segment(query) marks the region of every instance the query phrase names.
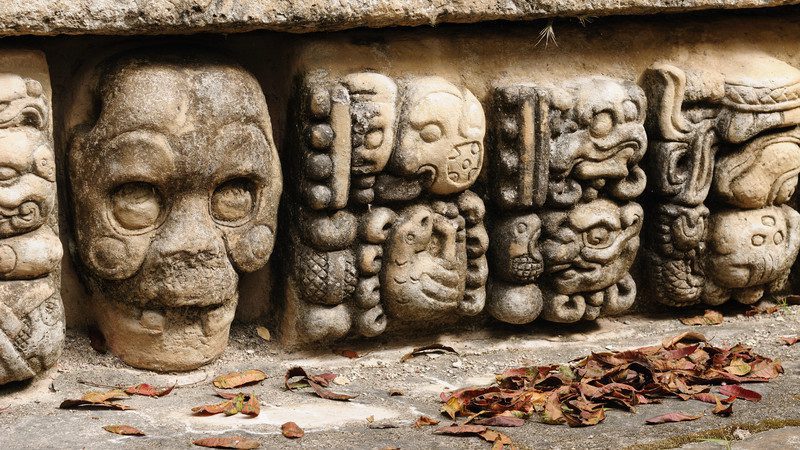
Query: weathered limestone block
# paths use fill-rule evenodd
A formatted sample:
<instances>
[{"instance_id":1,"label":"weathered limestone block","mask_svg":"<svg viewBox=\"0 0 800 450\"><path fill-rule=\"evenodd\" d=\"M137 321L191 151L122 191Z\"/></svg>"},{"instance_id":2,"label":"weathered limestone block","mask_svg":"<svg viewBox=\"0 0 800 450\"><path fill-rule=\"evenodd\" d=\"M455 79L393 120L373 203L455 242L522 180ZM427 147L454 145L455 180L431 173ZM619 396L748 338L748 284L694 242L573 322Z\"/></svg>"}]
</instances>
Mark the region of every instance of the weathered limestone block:
<instances>
[{"instance_id":1,"label":"weathered limestone block","mask_svg":"<svg viewBox=\"0 0 800 450\"><path fill-rule=\"evenodd\" d=\"M30 378L54 364L59 356L64 336L64 313L59 290L59 270L63 250L59 239L57 222L56 169L53 148L49 81L44 55L34 52L2 51L0 55L0 384Z\"/></svg>"},{"instance_id":2,"label":"weathered limestone block","mask_svg":"<svg viewBox=\"0 0 800 450\"><path fill-rule=\"evenodd\" d=\"M100 109L86 112L83 124L75 129L68 160L77 251L92 295L92 306L99 326L113 352L132 366L162 371L192 369L212 360L225 349L238 298L238 273L255 271L266 263L274 246L277 206L281 189L281 173L265 99L258 82L245 70L225 59L188 50L177 52L143 52L121 55L101 66L93 93Z\"/></svg>"},{"instance_id":3,"label":"weathered limestone block","mask_svg":"<svg viewBox=\"0 0 800 450\"><path fill-rule=\"evenodd\" d=\"M715 306L733 298L744 304L756 303L767 292L781 293L787 285L790 269L798 253L798 213L786 205L796 189L800 167L800 70L764 54L739 53L711 56L701 61L679 65L655 64L642 79L651 104L647 127L654 141L648 163L657 203L651 217L651 230L647 244L648 280L656 299L663 303L676 306L704 302Z\"/></svg>"},{"instance_id":4,"label":"weathered limestone block","mask_svg":"<svg viewBox=\"0 0 800 450\"><path fill-rule=\"evenodd\" d=\"M636 286L629 273L638 249L644 211L634 200L644 191L646 180L644 172L638 165L648 146L644 128L646 105L643 91L633 83L596 77L567 82L560 86L539 86L524 84L498 87L496 91L490 178L490 194L498 210L491 234L490 251L492 274L487 309L496 319L517 324L531 322L541 314L549 321L568 322L595 318L602 314L617 314L630 307L636 296Z\"/></svg>"},{"instance_id":5,"label":"weathered limestone block","mask_svg":"<svg viewBox=\"0 0 800 450\"><path fill-rule=\"evenodd\" d=\"M485 121L482 107L472 93L441 78L431 77L395 80L377 73L354 73L336 79L324 73L309 73L299 88L296 137L291 149L296 150L292 168L296 182L288 202L290 239L286 248L291 260L288 268L282 331L284 342L297 343L339 339L348 335L375 336L383 333L389 320L420 325L449 315L475 315L484 309L488 238L482 221L485 213L482 200L468 189L476 180L482 168Z\"/></svg>"}]
</instances>

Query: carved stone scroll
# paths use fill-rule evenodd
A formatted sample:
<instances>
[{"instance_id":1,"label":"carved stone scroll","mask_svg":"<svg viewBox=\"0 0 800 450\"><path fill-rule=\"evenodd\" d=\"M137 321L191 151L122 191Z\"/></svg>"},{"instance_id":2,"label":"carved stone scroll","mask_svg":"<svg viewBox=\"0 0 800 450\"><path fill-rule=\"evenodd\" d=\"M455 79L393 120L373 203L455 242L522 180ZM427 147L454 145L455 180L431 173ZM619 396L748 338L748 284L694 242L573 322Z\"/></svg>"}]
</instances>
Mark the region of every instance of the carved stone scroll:
<instances>
[{"instance_id":1,"label":"carved stone scroll","mask_svg":"<svg viewBox=\"0 0 800 450\"><path fill-rule=\"evenodd\" d=\"M298 90L298 134L294 141L293 177L298 181L290 194L287 286L282 328L283 341L298 343L335 340L350 335L375 336L384 332L390 320L419 326L445 316L478 314L484 307L487 272L486 251L489 243L483 223L485 211L482 200L468 189L476 180L482 168L485 121L482 107L471 92L438 77L395 80L380 74L364 72L335 78L323 73L307 74Z\"/></svg>"},{"instance_id":2,"label":"carved stone scroll","mask_svg":"<svg viewBox=\"0 0 800 450\"><path fill-rule=\"evenodd\" d=\"M487 309L496 319L518 324L531 322L541 314L549 321L572 322L622 312L632 304L636 295L636 285L628 272L636 255L643 218L642 207L633 201L645 190L645 173L638 165L647 147L644 123L646 108L644 93L634 83L597 77L577 80L555 87L523 84L499 87L496 91L490 193L499 210L492 226L490 252L492 274Z\"/></svg>"},{"instance_id":3,"label":"carved stone scroll","mask_svg":"<svg viewBox=\"0 0 800 450\"><path fill-rule=\"evenodd\" d=\"M58 237L56 205L56 173L52 134L52 120L48 80L36 78L36 74L46 73L45 56L31 53L7 52L0 55L0 384L30 378L54 364L59 356L64 337L64 313L59 290L60 279L59 272L63 249Z\"/></svg>"},{"instance_id":4,"label":"carved stone scroll","mask_svg":"<svg viewBox=\"0 0 800 450\"><path fill-rule=\"evenodd\" d=\"M208 362L224 351L238 299L238 273L255 271L266 263L273 249L278 201L281 190L281 173L264 94L255 78L237 65L219 57L200 53L136 53L119 56L101 67L95 100L101 107L75 130L69 157L69 167L77 252L88 279L97 321L112 351L132 366L161 371L191 369Z\"/></svg>"},{"instance_id":5,"label":"carved stone scroll","mask_svg":"<svg viewBox=\"0 0 800 450\"><path fill-rule=\"evenodd\" d=\"M780 293L786 286L791 266L797 255L798 213L785 205L796 189L800 163L800 71L764 54L735 54L686 65L656 64L646 72L642 82L650 101L648 129L654 141L647 161L656 203L646 244L647 273L654 297L662 303L678 306L704 302L712 305L721 304L731 298L746 304L754 303L769 292Z\"/></svg>"}]
</instances>

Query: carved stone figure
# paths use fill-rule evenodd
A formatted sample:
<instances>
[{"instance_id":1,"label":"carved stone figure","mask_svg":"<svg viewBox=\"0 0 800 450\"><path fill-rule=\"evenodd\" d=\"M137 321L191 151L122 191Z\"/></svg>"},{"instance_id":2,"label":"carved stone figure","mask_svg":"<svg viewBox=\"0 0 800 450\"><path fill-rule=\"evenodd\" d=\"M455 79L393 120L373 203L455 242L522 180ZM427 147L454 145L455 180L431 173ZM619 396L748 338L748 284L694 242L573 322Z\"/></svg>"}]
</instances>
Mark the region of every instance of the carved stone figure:
<instances>
[{"instance_id":1,"label":"carved stone figure","mask_svg":"<svg viewBox=\"0 0 800 450\"><path fill-rule=\"evenodd\" d=\"M238 273L257 270L267 262L274 245L277 205L281 189L281 174L265 99L256 79L233 63L211 55L137 53L120 56L105 67L97 94L101 107L97 115L76 131L69 156L69 165L77 251L90 282L96 319L112 351L130 365L155 370L188 370L209 362L224 350L238 299Z\"/></svg>"},{"instance_id":2,"label":"carved stone figure","mask_svg":"<svg viewBox=\"0 0 800 450\"><path fill-rule=\"evenodd\" d=\"M59 268L63 250L58 237L56 213L56 175L51 133L51 115L48 95L39 81L11 73L0 73L0 384L30 378L54 364L59 356L64 336L64 313L59 291Z\"/></svg>"},{"instance_id":3,"label":"carved stone figure","mask_svg":"<svg viewBox=\"0 0 800 450\"><path fill-rule=\"evenodd\" d=\"M628 272L636 255L643 218L642 208L634 201L644 190L646 180L644 172L638 165L648 146L644 128L646 105L643 91L632 83L596 77L568 82L561 86L538 86L523 84L499 87L496 91L495 106L496 112L490 191L500 210L493 227L490 254L493 271L487 309L497 319L512 323L528 323L541 314L549 321L569 322L622 312L632 304L636 295L635 283Z\"/></svg>"},{"instance_id":4,"label":"carved stone figure","mask_svg":"<svg viewBox=\"0 0 800 450\"><path fill-rule=\"evenodd\" d=\"M355 73L336 78L324 73L308 73L299 89L298 135L292 146L297 148L292 166L298 182L289 202L290 231L288 279L282 326L282 340L293 344L341 338L351 334L371 337L383 333L390 321L420 326L438 318L456 315L475 315L484 308L487 267L485 255L489 242L483 222L485 212L482 200L467 189L475 182L482 167L485 121L482 107L473 94L441 78L427 77L396 81L381 74Z\"/></svg>"},{"instance_id":5,"label":"carved stone figure","mask_svg":"<svg viewBox=\"0 0 800 450\"><path fill-rule=\"evenodd\" d=\"M789 269L796 258L796 212L785 205L796 189L800 163L800 71L767 55L738 53L734 55L709 55L700 62L680 65L656 64L644 74L643 83L652 107L648 116L648 128L655 141L648 160L656 204L646 248L649 281L655 298L663 303L678 306L701 302L717 305L732 297L743 303L753 303L769 292L780 293L785 287Z\"/></svg>"}]
</instances>

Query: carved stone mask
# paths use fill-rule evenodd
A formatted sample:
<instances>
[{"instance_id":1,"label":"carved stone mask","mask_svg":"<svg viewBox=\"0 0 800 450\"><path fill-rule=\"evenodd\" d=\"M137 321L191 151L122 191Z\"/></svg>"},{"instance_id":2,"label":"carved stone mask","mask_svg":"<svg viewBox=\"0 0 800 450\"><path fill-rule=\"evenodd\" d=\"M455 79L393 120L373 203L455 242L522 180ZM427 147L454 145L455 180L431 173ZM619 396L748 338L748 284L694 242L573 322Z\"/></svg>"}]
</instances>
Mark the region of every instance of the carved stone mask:
<instances>
[{"instance_id":1,"label":"carved stone mask","mask_svg":"<svg viewBox=\"0 0 800 450\"><path fill-rule=\"evenodd\" d=\"M566 212L548 212L541 214L545 237L541 247L545 260L545 269L552 277L555 290L562 294L597 291L612 285L625 275L632 263L639 246L639 239L638 235L642 225L643 212L641 206L635 203L628 203L620 207L612 201L604 199L599 199L577 205L573 210Z\"/></svg>"},{"instance_id":2,"label":"carved stone mask","mask_svg":"<svg viewBox=\"0 0 800 450\"><path fill-rule=\"evenodd\" d=\"M496 224L492 231L492 244L491 248L493 269L496 274L512 282L523 283L532 283L543 272L542 255L538 247L538 241L541 231L541 222L536 214L519 215L503 219Z\"/></svg>"},{"instance_id":3,"label":"carved stone mask","mask_svg":"<svg viewBox=\"0 0 800 450\"><path fill-rule=\"evenodd\" d=\"M98 322L113 351L131 365L159 370L180 370L194 368L212 359L224 349L237 301L238 271L252 271L264 266L273 248L276 207L281 187L280 172L265 100L256 79L234 65L172 56L160 58L134 57L119 61L104 76L100 94L103 107L93 128L76 138L69 159L78 252L103 298L97 302Z\"/></svg>"},{"instance_id":4,"label":"carved stone mask","mask_svg":"<svg viewBox=\"0 0 800 450\"><path fill-rule=\"evenodd\" d=\"M444 79L432 77L416 80L408 90L401 112L402 117L399 144L390 161L391 168L401 176L424 178L430 182L428 189L432 194L445 195L460 192L472 185L480 173L483 161L483 141L486 125L482 107L474 95L465 89L460 89Z\"/></svg>"}]
</instances>

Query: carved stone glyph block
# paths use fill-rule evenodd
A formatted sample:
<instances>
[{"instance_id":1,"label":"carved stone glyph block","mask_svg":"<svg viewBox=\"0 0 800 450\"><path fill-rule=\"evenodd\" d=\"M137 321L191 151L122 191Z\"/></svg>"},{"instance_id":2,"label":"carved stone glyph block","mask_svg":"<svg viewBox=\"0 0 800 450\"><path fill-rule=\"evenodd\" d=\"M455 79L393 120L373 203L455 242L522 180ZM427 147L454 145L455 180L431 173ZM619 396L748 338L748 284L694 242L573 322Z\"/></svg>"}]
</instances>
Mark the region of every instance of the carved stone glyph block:
<instances>
[{"instance_id":1,"label":"carved stone glyph block","mask_svg":"<svg viewBox=\"0 0 800 450\"><path fill-rule=\"evenodd\" d=\"M291 261L288 267L282 334L285 341L294 343L333 340L349 335L374 336L383 333L389 321L425 325L438 318L456 315L475 315L483 309L487 274L486 252L489 241L482 221L485 213L482 199L467 189L476 181L483 164L485 121L482 106L471 92L436 76L395 80L380 74L364 72L335 78L324 73L309 73L299 86L297 121L292 166L296 186L289 192L288 211L290 240L286 249Z\"/></svg>"},{"instance_id":2,"label":"carved stone glyph block","mask_svg":"<svg viewBox=\"0 0 800 450\"><path fill-rule=\"evenodd\" d=\"M657 64L646 72L643 81L650 103L648 129L654 141L648 163L656 203L646 246L648 280L656 299L663 303L678 306L702 302L716 306L732 298L746 304L755 303L768 292L780 293L787 285L790 269L798 253L799 213L786 205L796 188L800 166L800 71L765 54L739 54L732 55L711 55L696 64Z\"/></svg>"},{"instance_id":3,"label":"carved stone glyph block","mask_svg":"<svg viewBox=\"0 0 800 450\"><path fill-rule=\"evenodd\" d=\"M56 170L52 139L52 119L46 66L44 56L32 52L0 52L0 384L30 378L54 364L59 356L64 336L64 314L59 291L59 270L63 249L58 237L56 206Z\"/></svg>"},{"instance_id":4,"label":"carved stone glyph block","mask_svg":"<svg viewBox=\"0 0 800 450\"><path fill-rule=\"evenodd\" d=\"M637 252L644 211L634 200L644 191L646 180L644 172L638 165L648 147L644 126L646 104L643 91L633 83L596 77L576 80L556 87L525 84L498 87L495 94L489 194L498 209L491 228L490 259L492 272L487 309L496 319L518 324L531 322L541 314L549 321L568 322L595 318L602 314L616 314L630 307L636 296L636 286L629 272Z\"/></svg>"},{"instance_id":5,"label":"carved stone glyph block","mask_svg":"<svg viewBox=\"0 0 800 450\"><path fill-rule=\"evenodd\" d=\"M217 56L187 51L177 53L161 52L124 54L102 65L93 94L100 108L86 115L85 122L75 130L68 161L77 253L87 276L96 320L112 351L132 366L162 371L192 369L210 361L224 351L238 298L238 273L257 270L267 262L274 246L277 206L281 189L281 173L265 98L256 79L240 67Z\"/></svg>"}]
</instances>

